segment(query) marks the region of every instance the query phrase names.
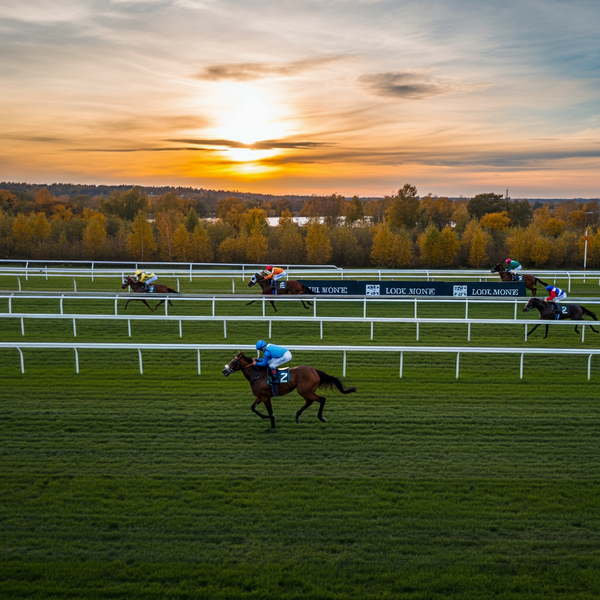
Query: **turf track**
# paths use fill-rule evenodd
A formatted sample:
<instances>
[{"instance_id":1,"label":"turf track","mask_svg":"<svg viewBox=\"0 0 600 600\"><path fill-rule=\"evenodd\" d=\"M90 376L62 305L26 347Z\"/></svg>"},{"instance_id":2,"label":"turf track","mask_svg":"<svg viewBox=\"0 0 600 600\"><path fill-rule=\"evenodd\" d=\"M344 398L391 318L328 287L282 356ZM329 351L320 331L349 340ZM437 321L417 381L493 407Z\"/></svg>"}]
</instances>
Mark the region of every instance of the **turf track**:
<instances>
[{"instance_id":1,"label":"turf track","mask_svg":"<svg viewBox=\"0 0 600 600\"><path fill-rule=\"evenodd\" d=\"M454 355L404 355L404 379L398 379L398 356L349 354L347 384L359 386L359 393L348 396L327 392L326 425L316 421L316 409L308 409L299 427L292 419L302 400L295 394L275 400L276 430L250 413L249 385L238 375L225 380L219 372L232 353L202 353L203 375L197 376L195 352L144 352L144 377L138 375L137 353L80 351L80 375L75 375L72 351L26 351L26 376L21 375L16 350L0 351L0 595L11 598L597 598L600 591L600 365L592 362L592 380L587 382L587 357L558 361L550 357L526 357L524 381L518 381L519 356L462 355L460 380L456 381ZM468 344L464 324L420 329L420 344L598 347L598 337L587 330L584 344L569 327L554 328L545 342L539 335L525 344L521 327L474 327ZM177 323L134 323L130 339L124 322L78 322L78 341L180 341ZM22 339L19 321L1 321L0 339L73 341L71 323L26 321L26 336ZM324 344L370 344L370 325L326 325ZM274 342L320 343L318 324L274 323ZM414 325L375 326L374 344L416 344ZM293 364L310 363L334 375L341 375L341 353L296 353ZM184 324L183 342L222 342L222 324ZM227 342L251 343L267 335L267 323L229 324ZM65 301L65 311L111 312L115 303ZM57 310L57 302L13 301L13 310ZM260 314L261 307L230 303L221 314ZM169 314L202 314L200 306L180 302ZM473 306L472 316L503 316L500 309ZM281 304L281 314L302 314L301 305ZM331 314L354 314L342 303L327 306ZM391 305L381 303L372 314L393 315ZM440 305L431 304L420 316L439 316ZM409 306L395 308L400 316L413 316ZM594 294L597 285L572 294Z\"/></svg>"}]
</instances>

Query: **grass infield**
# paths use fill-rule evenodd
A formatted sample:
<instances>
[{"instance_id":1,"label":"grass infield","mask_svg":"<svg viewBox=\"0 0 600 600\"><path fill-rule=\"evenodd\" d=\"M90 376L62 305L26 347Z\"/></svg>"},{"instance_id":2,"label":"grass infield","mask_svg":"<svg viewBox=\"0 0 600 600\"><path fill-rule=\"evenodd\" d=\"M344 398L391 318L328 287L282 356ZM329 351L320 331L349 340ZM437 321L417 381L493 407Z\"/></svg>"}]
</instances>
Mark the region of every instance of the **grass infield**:
<instances>
[{"instance_id":1,"label":"grass infield","mask_svg":"<svg viewBox=\"0 0 600 600\"><path fill-rule=\"evenodd\" d=\"M275 400L276 430L250 412L251 390L239 373L225 380L220 372L232 353L202 353L202 376L197 375L195 353L145 351L143 376L139 376L137 352L80 351L80 375L75 375L73 352L25 350L26 373L22 376L16 350L1 350L0 363L0 595L4 598L255 598L260 599L429 598L597 598L600 593L600 365L592 362L592 380L587 382L587 357L526 356L524 379L519 381L519 356L461 355L461 376L455 380L455 355L405 354L403 379L398 378L398 355L349 353L346 385L358 385L358 393L346 396L327 391L326 424L317 421L315 406L306 411L299 426L292 421L303 400L295 393ZM554 328L545 342L538 335L524 343L522 328L478 326L466 342L466 325L421 326L419 345L598 347L599 337L587 330L585 342L568 327ZM78 322L78 341L223 342L222 323L184 324L182 339L176 323L134 323L130 339L125 322ZM416 344L414 325L376 326L372 343L369 324L326 325L323 344ZM73 341L72 325L57 321L26 321L24 338L18 321L1 320L0 340ZM297 322L273 324L273 342L319 344L319 326ZM341 376L341 353L296 353L292 364L311 364L333 375ZM228 343L251 343L267 335L267 323L228 324ZM115 303L68 301L64 312L111 312ZM56 302L47 308L42 301L13 300L13 310L58 312ZM260 314L261 306L233 303L222 306L223 314ZM508 308L473 307L473 316L513 316ZM173 314L203 314L200 305L176 302ZM383 303L372 309L384 316L405 311ZM331 314L352 314L353 309L342 303L327 306ZM302 314L301 305L281 303L280 314ZM431 305L426 310L438 317L441 306Z\"/></svg>"}]
</instances>

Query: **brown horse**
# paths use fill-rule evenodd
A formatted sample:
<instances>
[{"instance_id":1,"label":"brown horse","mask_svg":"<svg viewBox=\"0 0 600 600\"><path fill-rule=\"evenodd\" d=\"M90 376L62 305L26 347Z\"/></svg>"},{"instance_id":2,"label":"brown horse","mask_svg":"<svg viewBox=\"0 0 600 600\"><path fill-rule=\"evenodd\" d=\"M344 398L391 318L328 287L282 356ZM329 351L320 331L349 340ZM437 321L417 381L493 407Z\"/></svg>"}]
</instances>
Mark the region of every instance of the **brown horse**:
<instances>
[{"instance_id":1,"label":"brown horse","mask_svg":"<svg viewBox=\"0 0 600 600\"><path fill-rule=\"evenodd\" d=\"M296 280L285 280L285 288L277 288L277 293L274 292L273 283L271 279L266 279L262 274L257 272L250 279L247 284L250 287L258 284L262 289L261 295L310 295L314 296L316 294L309 288ZM312 306L312 302L301 300L304 308L308 309ZM269 300L275 311L277 311L273 300ZM250 305L256 301L252 301L245 304Z\"/></svg>"},{"instance_id":2,"label":"brown horse","mask_svg":"<svg viewBox=\"0 0 600 600\"><path fill-rule=\"evenodd\" d=\"M278 396L287 394L295 389L305 399L305 405L297 411L295 418L296 423L300 423L300 414L316 401L320 405L317 417L322 423L327 421L322 415L326 398L316 394L316 390L321 387L330 387L334 386L343 394L348 394L356 391L357 387L345 388L339 379L310 366L302 365L289 369L289 383L276 384ZM245 357L243 351L234 357L225 367L222 373L226 377L237 371L242 371L249 383L256 398L250 409L263 419L269 418L271 422L271 427L275 428L275 416L272 409L271 399L274 395L272 387L268 382L267 369L257 367L252 359ZM262 401L269 415L263 414L255 409Z\"/></svg>"},{"instance_id":3,"label":"brown horse","mask_svg":"<svg viewBox=\"0 0 600 600\"><path fill-rule=\"evenodd\" d=\"M526 274L522 274L523 280L525 284L527 289L531 290L533 297L536 297L537 289L535 285L538 282L545 286L549 285L540 279L532 275ZM513 281L512 274L507 272L504 267L501 263L497 263L495 267L490 271L493 273L498 273L502 281Z\"/></svg>"},{"instance_id":4,"label":"brown horse","mask_svg":"<svg viewBox=\"0 0 600 600\"><path fill-rule=\"evenodd\" d=\"M572 319L578 321L583 321L583 315L589 316L598 321L597 317L593 312L578 304L564 304L560 305L561 311L558 315L558 320ZM556 320L556 314L553 308L546 302L539 298L530 298L522 312L529 312L533 307L539 310L541 320ZM542 324L540 323L532 328L528 333L529 335ZM543 340L547 338L549 325L547 323L545 334ZM579 335L578 327L578 323L575 327L575 332ZM592 331L599 333L594 327L590 324Z\"/></svg>"},{"instance_id":5,"label":"brown horse","mask_svg":"<svg viewBox=\"0 0 600 600\"><path fill-rule=\"evenodd\" d=\"M122 285L122 289L126 289L129 285L134 293L144 293L145 284L142 282L137 282L131 276L126 276L123 281ZM154 293L167 294L177 294L180 293L162 284L154 284ZM144 303L152 312L156 311L159 306L164 303L167 298L161 300L153 310L145 298L130 298L126 304L124 310L126 310L129 303L133 300L138 300ZM169 299L169 303L172 307L172 303Z\"/></svg>"}]
</instances>

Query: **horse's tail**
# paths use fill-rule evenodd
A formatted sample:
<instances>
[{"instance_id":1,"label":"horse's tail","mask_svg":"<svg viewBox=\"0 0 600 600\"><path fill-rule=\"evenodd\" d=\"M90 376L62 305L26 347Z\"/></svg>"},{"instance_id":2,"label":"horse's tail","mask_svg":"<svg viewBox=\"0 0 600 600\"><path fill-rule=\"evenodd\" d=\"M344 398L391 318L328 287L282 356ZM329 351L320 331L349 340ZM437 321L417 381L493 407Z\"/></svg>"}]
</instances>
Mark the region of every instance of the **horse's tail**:
<instances>
[{"instance_id":1,"label":"horse's tail","mask_svg":"<svg viewBox=\"0 0 600 600\"><path fill-rule=\"evenodd\" d=\"M330 388L334 386L343 394L347 394L358 391L356 387L345 388L345 387L339 379L333 376L331 376L320 370L315 369L319 375L320 383L318 387L328 387Z\"/></svg>"},{"instance_id":2,"label":"horse's tail","mask_svg":"<svg viewBox=\"0 0 600 600\"><path fill-rule=\"evenodd\" d=\"M538 282L545 286L546 286L550 285L548 283L543 281L537 277L534 276L534 278L536 283Z\"/></svg>"},{"instance_id":3,"label":"horse's tail","mask_svg":"<svg viewBox=\"0 0 600 600\"><path fill-rule=\"evenodd\" d=\"M177 291L167 287L167 293L179 294L180 292Z\"/></svg>"},{"instance_id":4,"label":"horse's tail","mask_svg":"<svg viewBox=\"0 0 600 600\"><path fill-rule=\"evenodd\" d=\"M591 317L595 320L598 321L598 319L596 315L593 312L586 308L580 305L582 312L583 315L587 315Z\"/></svg>"}]
</instances>

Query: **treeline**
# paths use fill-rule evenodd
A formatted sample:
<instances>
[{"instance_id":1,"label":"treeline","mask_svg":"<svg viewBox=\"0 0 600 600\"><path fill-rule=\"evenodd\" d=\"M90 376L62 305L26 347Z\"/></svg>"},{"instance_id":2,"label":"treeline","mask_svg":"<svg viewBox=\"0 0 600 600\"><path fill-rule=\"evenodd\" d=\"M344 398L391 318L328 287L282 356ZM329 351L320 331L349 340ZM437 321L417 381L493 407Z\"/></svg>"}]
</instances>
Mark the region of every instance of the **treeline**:
<instances>
[{"instance_id":1,"label":"treeline","mask_svg":"<svg viewBox=\"0 0 600 600\"><path fill-rule=\"evenodd\" d=\"M169 191L162 194L147 194L142 188L114 189L109 195L54 196L47 187L29 191L0 189L0 258L87 260L108 260L281 263L286 264L335 264L339 266L403 268L488 267L509 256L523 263L525 268L557 267L582 267L585 229L589 229L588 267L600 267L600 202L571 200L547 203L512 200L496 193L481 193L470 199L429 196L420 197L416 188L406 183L396 194L379 199L345 198L336 194L309 198L297 203L297 198L245 199L235 195L217 199L212 211L201 197ZM270 227L266 217L280 216L278 226ZM303 227L294 222L294 215L309 219Z\"/></svg>"}]
</instances>

